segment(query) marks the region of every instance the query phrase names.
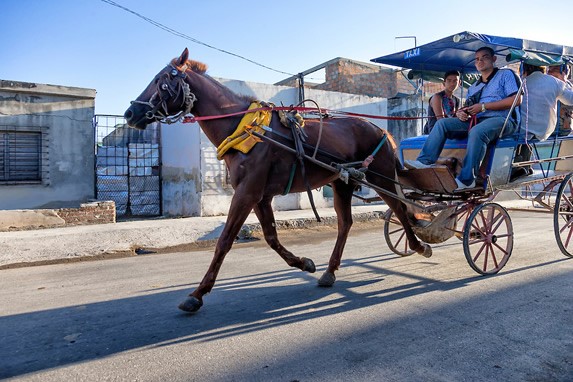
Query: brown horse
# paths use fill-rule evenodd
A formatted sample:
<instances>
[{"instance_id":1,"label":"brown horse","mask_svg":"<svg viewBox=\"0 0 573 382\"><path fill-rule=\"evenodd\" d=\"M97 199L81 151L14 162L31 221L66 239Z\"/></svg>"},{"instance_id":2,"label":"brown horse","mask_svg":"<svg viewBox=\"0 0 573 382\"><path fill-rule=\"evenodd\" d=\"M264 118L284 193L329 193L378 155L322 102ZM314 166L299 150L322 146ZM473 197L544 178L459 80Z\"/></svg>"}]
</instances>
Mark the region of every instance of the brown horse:
<instances>
[{"instance_id":1,"label":"brown horse","mask_svg":"<svg viewBox=\"0 0 573 382\"><path fill-rule=\"evenodd\" d=\"M253 210L261 224L266 242L291 266L312 273L316 270L312 260L295 256L280 244L278 239L271 202L274 196L282 194L291 181L290 194L307 190L306 184L315 189L330 183L334 193L334 206L338 219L338 236L327 269L318 282L320 286L333 286L335 279L334 273L340 265L342 254L352 222L351 201L356 184L351 180L348 184L342 181L337 174L310 161L305 161L306 179L302 176L300 165L291 179L291 167L297 158L295 154L269 142L257 143L247 154L231 149L223 157L228 168L234 193L224 229L217 243L211 265L200 284L178 308L193 313L203 305L203 296L211 291L225 256L231 247L249 213ZM188 59L188 50L184 49L182 54L157 74L149 85L124 113L129 126L142 129L152 122L191 113L196 117L227 115L247 110L253 99L236 94L207 75L205 65ZM337 158L345 163L364 160L372 153L387 133L366 120L346 117L340 118L324 117L321 134L318 120L307 119L304 128L307 145L316 145L320 134L320 152L315 158L330 162ZM384 143L377 152L366 174L366 180L372 184L395 194L399 191L394 180L399 166L394 147L389 143ZM200 120L199 125L212 143L217 146L233 133L243 115ZM404 204L398 200L378 192L403 224L410 247L426 257L431 256L431 248L417 239L410 226ZM291 130L282 125L274 110L266 137L292 147Z\"/></svg>"}]
</instances>

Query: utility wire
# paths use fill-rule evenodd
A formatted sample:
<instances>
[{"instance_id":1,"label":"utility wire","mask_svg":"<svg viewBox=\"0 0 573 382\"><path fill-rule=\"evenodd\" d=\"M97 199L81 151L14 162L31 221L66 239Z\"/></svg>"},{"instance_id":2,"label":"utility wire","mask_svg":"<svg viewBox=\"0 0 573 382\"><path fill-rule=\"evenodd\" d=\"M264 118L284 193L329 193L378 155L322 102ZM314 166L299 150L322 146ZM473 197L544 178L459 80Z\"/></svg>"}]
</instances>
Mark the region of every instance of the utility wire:
<instances>
[{"instance_id":1,"label":"utility wire","mask_svg":"<svg viewBox=\"0 0 573 382\"><path fill-rule=\"evenodd\" d=\"M240 55L221 49L200 41L194 38L182 33L175 30L149 18L142 15L115 2L111 0L99 0L103 2L121 9L134 15L157 27L174 35L190 41L227 54L231 55L249 62L272 71L290 76L294 76L294 74L274 69L265 65L259 63Z\"/></svg>"}]
</instances>

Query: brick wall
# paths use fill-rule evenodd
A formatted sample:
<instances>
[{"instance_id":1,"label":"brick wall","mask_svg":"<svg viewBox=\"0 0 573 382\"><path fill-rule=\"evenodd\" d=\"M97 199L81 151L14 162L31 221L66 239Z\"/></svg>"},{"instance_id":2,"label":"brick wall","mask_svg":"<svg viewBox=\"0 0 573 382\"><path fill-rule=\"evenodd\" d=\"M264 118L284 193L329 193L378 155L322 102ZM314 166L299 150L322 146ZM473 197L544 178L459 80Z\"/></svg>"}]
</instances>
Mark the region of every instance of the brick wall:
<instances>
[{"instance_id":1,"label":"brick wall","mask_svg":"<svg viewBox=\"0 0 573 382\"><path fill-rule=\"evenodd\" d=\"M396 95L398 82L396 72L379 66L362 63L345 59L340 59L328 64L325 68L325 82L315 86L316 89L380 97L389 98Z\"/></svg>"},{"instance_id":2,"label":"brick wall","mask_svg":"<svg viewBox=\"0 0 573 382\"><path fill-rule=\"evenodd\" d=\"M0 232L7 231L25 230L45 228L52 228L83 225L98 224L115 223L116 219L116 214L115 203L112 201L95 201L97 202L83 203L77 208L12 210L0 210Z\"/></svg>"},{"instance_id":3,"label":"brick wall","mask_svg":"<svg viewBox=\"0 0 573 382\"><path fill-rule=\"evenodd\" d=\"M115 223L116 219L115 220L116 215L115 204L113 201L99 201L97 202L93 202L81 204L79 208L64 208L55 210L56 214L65 221L65 225L83 225L96 224Z\"/></svg>"},{"instance_id":4,"label":"brick wall","mask_svg":"<svg viewBox=\"0 0 573 382\"><path fill-rule=\"evenodd\" d=\"M390 98L395 97L398 93L405 94L413 94L415 89L415 84L407 80L398 70L342 58L327 62L324 67L325 71L325 82L320 84L305 83L305 87L311 87L315 89L371 96L375 97ZM297 86L297 81L295 77L281 82L281 85L292 86ZM436 86L441 89L441 83Z\"/></svg>"}]
</instances>

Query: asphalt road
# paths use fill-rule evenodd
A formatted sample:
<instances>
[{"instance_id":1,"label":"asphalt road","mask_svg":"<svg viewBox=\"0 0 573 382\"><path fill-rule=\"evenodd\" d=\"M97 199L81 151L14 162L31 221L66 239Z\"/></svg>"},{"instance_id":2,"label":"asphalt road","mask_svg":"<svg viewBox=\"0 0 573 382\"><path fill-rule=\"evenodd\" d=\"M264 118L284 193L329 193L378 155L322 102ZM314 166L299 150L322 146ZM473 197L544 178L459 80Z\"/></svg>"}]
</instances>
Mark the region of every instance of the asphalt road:
<instances>
[{"instance_id":1,"label":"asphalt road","mask_svg":"<svg viewBox=\"0 0 573 382\"><path fill-rule=\"evenodd\" d=\"M154 254L118 259L0 270L0 377L29 381L435 381L573 381L573 262L560 253L553 237L550 215L512 212L516 241L511 259L498 275L486 277L477 275L466 262L460 242L456 238L434 247L434 257L427 259L417 255L401 258L391 253L384 243L381 226L353 227L335 287L326 289L316 287L316 282L327 263L335 232L326 228L284 232L283 243L297 255L313 258L319 270L315 275L291 269L261 241L236 245L227 257L218 282L200 311L192 316L178 311L176 306L200 281L211 259L211 250L182 253Z\"/></svg>"}]
</instances>

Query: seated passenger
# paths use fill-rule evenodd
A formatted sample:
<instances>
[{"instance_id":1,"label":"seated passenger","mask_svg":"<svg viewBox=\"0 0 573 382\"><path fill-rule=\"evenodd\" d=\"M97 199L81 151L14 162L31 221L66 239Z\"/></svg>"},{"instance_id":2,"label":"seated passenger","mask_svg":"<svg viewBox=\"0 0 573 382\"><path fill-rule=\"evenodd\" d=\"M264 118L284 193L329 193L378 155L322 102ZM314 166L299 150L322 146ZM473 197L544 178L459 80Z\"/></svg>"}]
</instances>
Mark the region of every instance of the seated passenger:
<instances>
[{"instance_id":1,"label":"seated passenger","mask_svg":"<svg viewBox=\"0 0 573 382\"><path fill-rule=\"evenodd\" d=\"M559 115L557 120L557 124L556 131L559 136L565 136L570 134L572 130L573 107L564 105L560 102L558 102ZM549 66L547 73L565 82L568 86L568 87L573 89L573 85L568 79L570 71L568 64L564 64L560 65L554 66Z\"/></svg>"},{"instance_id":2,"label":"seated passenger","mask_svg":"<svg viewBox=\"0 0 573 382\"><path fill-rule=\"evenodd\" d=\"M468 137L467 149L461 172L456 179L457 190L475 187L475 179L486 153L487 145L499 137L506 118L516 97L517 106L521 102L521 98L518 94L520 80L511 69L499 69L494 66L496 59L493 49L486 47L481 47L475 53L475 66L482 76L468 89L468 99L465 107L458 110L456 114L457 118L446 118L438 120L427 139L416 161L405 161L405 166L411 168L424 168L431 167L437 160L447 139L457 139ZM514 114L508 120L502 135L509 135L515 131L517 123Z\"/></svg>"},{"instance_id":3,"label":"seated passenger","mask_svg":"<svg viewBox=\"0 0 573 382\"><path fill-rule=\"evenodd\" d=\"M521 127L523 131L527 133L527 138L535 138L541 141L545 140L552 134L556 127L557 119L557 102L559 101L567 105L573 105L573 88L568 87L566 83L552 76L544 74L545 68L528 64L524 64L524 94L521 106Z\"/></svg>"},{"instance_id":4,"label":"seated passenger","mask_svg":"<svg viewBox=\"0 0 573 382\"><path fill-rule=\"evenodd\" d=\"M423 130L423 134L429 134L438 119L450 117L455 117L455 114L459 108L460 103L460 99L453 94L460 84L460 73L455 70L450 70L445 73L443 84L445 89L435 94L430 97L428 109L428 118Z\"/></svg>"}]
</instances>

